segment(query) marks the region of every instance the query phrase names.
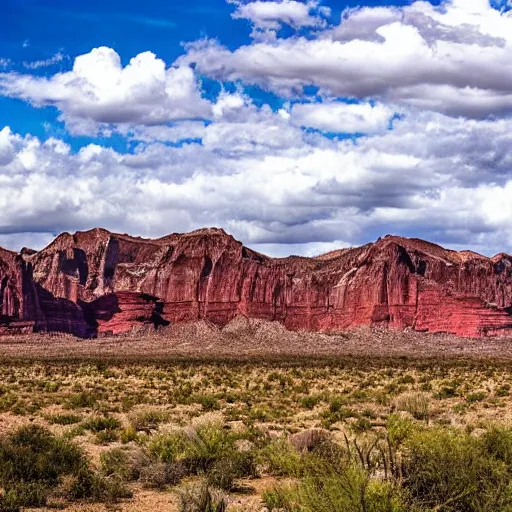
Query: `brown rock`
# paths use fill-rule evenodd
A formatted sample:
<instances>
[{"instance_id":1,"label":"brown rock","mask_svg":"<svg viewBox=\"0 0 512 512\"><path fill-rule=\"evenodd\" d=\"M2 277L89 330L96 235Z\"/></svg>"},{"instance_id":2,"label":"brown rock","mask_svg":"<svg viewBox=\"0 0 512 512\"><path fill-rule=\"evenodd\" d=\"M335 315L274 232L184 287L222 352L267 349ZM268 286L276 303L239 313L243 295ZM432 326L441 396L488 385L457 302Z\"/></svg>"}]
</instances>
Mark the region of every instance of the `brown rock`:
<instances>
[{"instance_id":1,"label":"brown rock","mask_svg":"<svg viewBox=\"0 0 512 512\"><path fill-rule=\"evenodd\" d=\"M186 234L175 234L152 240L111 233L101 229L59 235L49 246L38 252L24 250L19 254L0 249L0 333L16 322L30 322L36 330L69 332L82 337L122 333L141 325L164 325L203 319L223 327L238 317L276 321L293 330L332 331L367 325L435 332L446 332L469 337L512 335L512 256L504 254L489 258L470 252L454 252L424 241L389 236L362 247L337 251L314 258L293 257L272 259L247 248L220 229L205 229Z\"/></svg>"},{"instance_id":2,"label":"brown rock","mask_svg":"<svg viewBox=\"0 0 512 512\"><path fill-rule=\"evenodd\" d=\"M298 452L309 452L330 440L332 437L329 431L322 429L309 429L289 436L289 442Z\"/></svg>"}]
</instances>

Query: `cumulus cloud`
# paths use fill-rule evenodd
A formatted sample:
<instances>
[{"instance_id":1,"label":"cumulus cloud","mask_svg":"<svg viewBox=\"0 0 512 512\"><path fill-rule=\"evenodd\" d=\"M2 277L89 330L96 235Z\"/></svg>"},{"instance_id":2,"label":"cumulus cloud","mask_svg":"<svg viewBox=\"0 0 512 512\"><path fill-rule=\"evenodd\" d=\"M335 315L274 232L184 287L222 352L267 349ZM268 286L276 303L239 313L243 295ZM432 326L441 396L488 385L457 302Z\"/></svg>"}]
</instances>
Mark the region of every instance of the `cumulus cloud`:
<instances>
[{"instance_id":1,"label":"cumulus cloud","mask_svg":"<svg viewBox=\"0 0 512 512\"><path fill-rule=\"evenodd\" d=\"M485 117L489 115L502 115L512 112L512 63L509 57L512 50L512 17L507 13L491 8L487 0L454 0L445 2L439 7L420 1L401 8L372 8L350 9L343 14L340 24L317 33L311 37L285 37L272 41L258 41L231 51L212 41L202 41L189 46L187 55L180 60L184 63L195 62L200 71L214 78L224 80L243 80L291 97L302 95L304 86L318 86L321 94L343 97L379 99L383 101L397 101L454 115Z\"/></svg>"},{"instance_id":2,"label":"cumulus cloud","mask_svg":"<svg viewBox=\"0 0 512 512\"><path fill-rule=\"evenodd\" d=\"M264 35L268 36L268 32L272 32L275 38L275 32L281 29L283 24L285 24L297 29L304 27L321 27L326 25L325 16L329 16L330 12L329 8L319 6L319 2L316 0L305 2L293 0L283 0L273 1L263 0L251 1L247 3L237 0L230 1L238 7L232 15L233 19L246 19L251 22L255 30L252 36Z\"/></svg>"},{"instance_id":3,"label":"cumulus cloud","mask_svg":"<svg viewBox=\"0 0 512 512\"><path fill-rule=\"evenodd\" d=\"M0 132L0 166L4 166L10 163L13 159L15 155L15 150L13 137L11 131L9 127L4 127Z\"/></svg>"},{"instance_id":4,"label":"cumulus cloud","mask_svg":"<svg viewBox=\"0 0 512 512\"><path fill-rule=\"evenodd\" d=\"M195 122L176 123L172 126L145 127L139 126L128 127L122 133L134 141L153 142L166 142L177 143L181 141L192 140L200 141L203 147L212 152L217 151L225 155L229 154L234 157L241 154L265 154L269 155L278 150L293 148L302 148L305 143L304 134L298 125L293 127L289 122L290 116L288 110L284 109L275 112L267 105L257 108L249 97L240 93L230 93L222 92L212 106L213 122L209 123ZM313 136L308 137L308 143L312 143ZM317 138L317 143L322 143L321 138Z\"/></svg>"},{"instance_id":5,"label":"cumulus cloud","mask_svg":"<svg viewBox=\"0 0 512 512\"><path fill-rule=\"evenodd\" d=\"M23 99L38 107L53 105L61 111L63 118L75 132L87 133L95 128L97 124L128 123L155 125L175 120L197 118L208 118L211 114L211 104L202 98L200 89L192 69L186 66L166 68L165 63L150 52L142 53L131 59L126 67L122 67L120 57L113 49L103 47L94 49L90 53L76 57L72 71L56 74L49 78L17 73L0 73L0 94Z\"/></svg>"},{"instance_id":6,"label":"cumulus cloud","mask_svg":"<svg viewBox=\"0 0 512 512\"><path fill-rule=\"evenodd\" d=\"M327 102L321 103L294 104L291 113L292 122L297 125L317 129L325 132L342 133L358 133L371 134L380 132L387 129L395 113L392 107L380 104L374 105L369 103L351 104L340 102Z\"/></svg>"},{"instance_id":7,"label":"cumulus cloud","mask_svg":"<svg viewBox=\"0 0 512 512\"><path fill-rule=\"evenodd\" d=\"M492 8L486 0L447 0L437 7L421 0L404 7L363 7L344 10L339 24L327 26L323 9L317 1L302 2L294 0L244 2L236 0L234 16L248 18L257 30L276 32L284 24L315 29L307 36L278 36L260 39L234 50L229 50L216 41L200 40L186 46L187 52L170 67L150 52L139 54L123 69L118 53L108 48L98 48L77 58L71 71L47 78L19 73L0 73L0 94L24 99L37 106L54 105L62 111L63 118L74 132L86 134L98 129L98 123L158 125L184 119L210 119L212 105L202 97L200 84L189 64L197 65L199 72L222 81L240 81L258 85L290 98L303 97L305 86L316 86L324 98L345 97L399 104L441 112L450 115L480 118L510 114L512 110L512 66L509 56L512 50L512 16L507 12Z\"/></svg>"},{"instance_id":8,"label":"cumulus cloud","mask_svg":"<svg viewBox=\"0 0 512 512\"><path fill-rule=\"evenodd\" d=\"M464 244L490 252L512 249L512 231L507 220L512 214L510 198L512 187L510 146L512 142L512 120L486 121L456 119L439 114L408 114L394 128L361 138L357 142L310 139L282 115L270 112L266 116L255 109L251 133L245 142L234 142L230 134L219 136L207 143L193 143L175 147L156 142L144 142L132 155L91 144L74 154L62 140L54 139L44 142L30 136L21 137L6 129L0 131L2 162L0 166L0 206L4 213L0 229L3 234L83 229L99 225L118 231L151 236L192 229L206 225L220 225L253 247L281 255L287 252L315 253L320 248L334 249L333 240L354 246L390 232L420 236L450 245ZM265 138L270 126L283 120L271 137ZM233 131L243 132L245 128L233 123ZM272 137L281 141L271 145Z\"/></svg>"},{"instance_id":9,"label":"cumulus cloud","mask_svg":"<svg viewBox=\"0 0 512 512\"><path fill-rule=\"evenodd\" d=\"M346 9L343 14L341 23L320 35L323 38L339 41L343 41L360 40L374 42L383 42L384 38L376 31L381 27L392 23L401 21L402 15L400 8L390 7L360 7L358 8Z\"/></svg>"}]
</instances>

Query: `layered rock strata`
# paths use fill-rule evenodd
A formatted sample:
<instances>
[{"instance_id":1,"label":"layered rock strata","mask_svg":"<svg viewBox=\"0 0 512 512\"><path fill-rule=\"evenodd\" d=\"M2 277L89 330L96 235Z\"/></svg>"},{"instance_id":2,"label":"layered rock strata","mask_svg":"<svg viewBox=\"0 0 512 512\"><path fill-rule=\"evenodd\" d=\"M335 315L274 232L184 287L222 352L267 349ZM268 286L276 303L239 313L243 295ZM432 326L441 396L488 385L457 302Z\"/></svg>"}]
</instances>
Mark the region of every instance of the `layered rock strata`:
<instances>
[{"instance_id":1,"label":"layered rock strata","mask_svg":"<svg viewBox=\"0 0 512 512\"><path fill-rule=\"evenodd\" d=\"M489 258L470 252L455 252L421 240L388 236L365 246L337 251L314 258L295 257L271 258L251 250L220 229L205 229L186 234L175 234L153 240L111 233L100 228L92 231L60 234L49 246L37 252L24 249L19 254L0 249L0 334L30 331L65 332L86 338L109 333L120 334L141 325L157 326L204 319L223 326L238 315L281 322L291 330L334 331L366 325L434 332L446 332L467 337L512 335L512 256L504 254Z\"/></svg>"}]
</instances>

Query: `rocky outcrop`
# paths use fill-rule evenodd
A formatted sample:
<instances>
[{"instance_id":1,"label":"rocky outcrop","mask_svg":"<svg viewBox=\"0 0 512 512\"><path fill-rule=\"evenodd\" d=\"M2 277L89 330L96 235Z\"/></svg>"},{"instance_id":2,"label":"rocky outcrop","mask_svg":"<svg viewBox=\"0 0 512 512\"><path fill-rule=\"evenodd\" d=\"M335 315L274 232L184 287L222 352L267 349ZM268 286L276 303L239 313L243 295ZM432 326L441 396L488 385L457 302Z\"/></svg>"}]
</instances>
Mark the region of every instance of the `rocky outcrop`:
<instances>
[{"instance_id":1,"label":"rocky outcrop","mask_svg":"<svg viewBox=\"0 0 512 512\"><path fill-rule=\"evenodd\" d=\"M512 256L504 254L489 258L470 252L454 252L424 241L389 236L362 247L337 251L314 258L294 257L273 259L251 250L220 229L207 229L150 240L96 230L60 235L46 248L37 252L25 250L18 254L0 249L0 332L14 332L17 328L67 332L83 337L121 333L142 325L156 326L204 319L223 326L239 315L276 321L293 330L332 331L367 325L435 332L446 332L469 337L512 335Z\"/></svg>"},{"instance_id":2,"label":"rocky outcrop","mask_svg":"<svg viewBox=\"0 0 512 512\"><path fill-rule=\"evenodd\" d=\"M289 435L288 440L291 446L297 451L301 453L310 452L318 448L332 440L332 433L324 429L313 428Z\"/></svg>"}]
</instances>

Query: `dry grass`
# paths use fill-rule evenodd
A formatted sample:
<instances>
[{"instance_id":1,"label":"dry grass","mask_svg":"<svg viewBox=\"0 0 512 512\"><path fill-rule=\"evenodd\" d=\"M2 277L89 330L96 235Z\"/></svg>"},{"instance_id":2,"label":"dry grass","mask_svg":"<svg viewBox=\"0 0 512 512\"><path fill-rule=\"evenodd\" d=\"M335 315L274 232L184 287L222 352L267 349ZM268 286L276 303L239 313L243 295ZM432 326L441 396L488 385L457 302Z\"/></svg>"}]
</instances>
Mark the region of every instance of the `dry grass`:
<instances>
[{"instance_id":1,"label":"dry grass","mask_svg":"<svg viewBox=\"0 0 512 512\"><path fill-rule=\"evenodd\" d=\"M101 467L102 455L115 448L127 449L132 453L146 449L155 438L177 430L186 431L213 417L234 435L243 434L240 444L252 447L279 437L313 428L330 430L334 438L342 443L357 436L384 435L390 417L397 414L415 419L419 425L451 426L462 431L477 431L495 423L512 426L512 371L506 359L512 357L512 343L502 340L461 340L450 336L363 330L341 335L318 335L285 332L279 327L269 323L237 321L222 331L206 323L177 327L163 332L87 341L81 341L65 336L36 336L0 339L0 435L28 422L39 424L78 443L97 467ZM163 484L164 491L146 488L141 481L130 484L135 498L122 503L123 511L177 510L179 489L157 480L159 474L170 469L160 465L143 471ZM228 510L262 510L261 498L265 491L285 479L263 469L258 480L239 480L239 488L229 492ZM103 505L73 505L69 510L105 510Z\"/></svg>"}]
</instances>

